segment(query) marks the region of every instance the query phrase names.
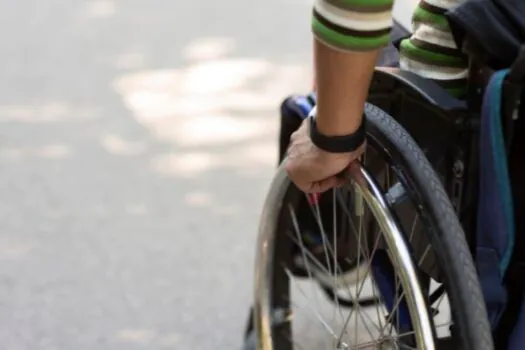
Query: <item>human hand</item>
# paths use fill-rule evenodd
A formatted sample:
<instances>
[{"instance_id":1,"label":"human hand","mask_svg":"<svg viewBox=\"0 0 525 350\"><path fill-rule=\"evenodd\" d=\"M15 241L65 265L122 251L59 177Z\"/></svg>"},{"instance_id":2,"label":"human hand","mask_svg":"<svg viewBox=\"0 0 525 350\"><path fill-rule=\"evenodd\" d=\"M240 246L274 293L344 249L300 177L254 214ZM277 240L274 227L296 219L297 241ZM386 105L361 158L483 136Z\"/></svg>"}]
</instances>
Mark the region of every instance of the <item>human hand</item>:
<instances>
[{"instance_id":1,"label":"human hand","mask_svg":"<svg viewBox=\"0 0 525 350\"><path fill-rule=\"evenodd\" d=\"M306 119L298 130L292 134L289 148L288 148L285 168L290 178L300 190L306 193L321 193L333 188L339 187L347 182L347 180L337 176L344 170L354 161L362 155L366 147L365 143L356 150L352 152L344 153L331 153L320 149L311 141L309 132L310 122Z\"/></svg>"}]
</instances>

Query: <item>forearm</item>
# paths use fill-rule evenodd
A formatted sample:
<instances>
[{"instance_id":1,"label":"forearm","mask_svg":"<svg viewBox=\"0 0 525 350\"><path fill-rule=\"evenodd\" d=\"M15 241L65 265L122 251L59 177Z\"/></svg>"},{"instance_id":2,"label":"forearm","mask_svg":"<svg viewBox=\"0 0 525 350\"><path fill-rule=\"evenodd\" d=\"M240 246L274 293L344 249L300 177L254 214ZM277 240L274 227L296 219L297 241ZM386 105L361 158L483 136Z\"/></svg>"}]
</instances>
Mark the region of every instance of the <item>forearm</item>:
<instances>
[{"instance_id":1,"label":"forearm","mask_svg":"<svg viewBox=\"0 0 525 350\"><path fill-rule=\"evenodd\" d=\"M313 31L316 38L314 42L314 54L318 108L317 125L320 132L328 136L349 134L355 131L360 125L371 79L380 50L388 44L390 36L392 0L316 0L313 18Z\"/></svg>"},{"instance_id":2,"label":"forearm","mask_svg":"<svg viewBox=\"0 0 525 350\"><path fill-rule=\"evenodd\" d=\"M348 52L336 51L315 39L314 48L316 67L317 101L318 105L316 122L319 131L323 134L328 136L345 135L353 133L360 125L371 79L379 50L364 52Z\"/></svg>"}]
</instances>

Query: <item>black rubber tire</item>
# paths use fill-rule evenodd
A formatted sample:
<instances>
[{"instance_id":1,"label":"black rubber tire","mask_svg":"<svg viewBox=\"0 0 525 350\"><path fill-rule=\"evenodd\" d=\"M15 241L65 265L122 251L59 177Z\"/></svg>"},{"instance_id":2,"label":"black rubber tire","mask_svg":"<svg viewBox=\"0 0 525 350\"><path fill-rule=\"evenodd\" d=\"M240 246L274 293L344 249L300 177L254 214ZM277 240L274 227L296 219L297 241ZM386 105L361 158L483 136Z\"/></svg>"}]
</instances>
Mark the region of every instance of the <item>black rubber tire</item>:
<instances>
[{"instance_id":1,"label":"black rubber tire","mask_svg":"<svg viewBox=\"0 0 525 350\"><path fill-rule=\"evenodd\" d=\"M367 119L368 135L369 142L379 142L390 156L396 158L396 163L401 165L402 171L411 183L411 191L415 189L415 195L419 196L419 202L424 204L424 211L433 228L430 232L429 239L446 286L456 286L447 290L450 301L453 306L452 311L457 332L461 339L461 350L494 350L491 329L473 259L466 241L464 232L441 182L421 149L403 127L385 112L374 105L366 104L365 111Z\"/></svg>"},{"instance_id":2,"label":"black rubber tire","mask_svg":"<svg viewBox=\"0 0 525 350\"><path fill-rule=\"evenodd\" d=\"M367 120L367 131L368 143L381 151L387 159L391 159L409 186L411 196L415 196L422 212L424 212L424 221L433 228L428 231L428 239L435 254L435 258L441 272L442 279L447 288L454 324L453 334L458 337L461 350L494 350L493 340L482 293L473 260L463 230L440 180L421 149L403 127L385 112L374 105L367 104L365 108ZM277 181L270 191L270 197L280 198L281 203L293 203L301 194L290 182L286 183ZM278 234L275 244L276 261L282 261L289 247L279 246L283 235ZM275 284L277 276L282 274L277 266L273 267L274 292L278 295L287 291L288 287L279 283ZM286 307L288 301L280 302L273 298L271 305ZM276 327L275 331L289 332L289 326L281 325ZM281 350L280 342L274 339L274 350ZM276 178L283 177L281 166ZM282 225L277 223L276 229ZM281 204L282 209L287 205Z\"/></svg>"}]
</instances>

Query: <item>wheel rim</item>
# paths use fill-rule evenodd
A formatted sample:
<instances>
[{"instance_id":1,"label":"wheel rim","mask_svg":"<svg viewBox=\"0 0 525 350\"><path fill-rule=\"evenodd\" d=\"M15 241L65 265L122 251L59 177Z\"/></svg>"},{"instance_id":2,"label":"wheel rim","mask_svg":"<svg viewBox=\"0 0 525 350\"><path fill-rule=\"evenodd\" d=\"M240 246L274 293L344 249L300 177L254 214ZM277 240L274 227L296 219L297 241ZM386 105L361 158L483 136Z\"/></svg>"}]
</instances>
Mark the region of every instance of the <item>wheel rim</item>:
<instances>
[{"instance_id":1,"label":"wheel rim","mask_svg":"<svg viewBox=\"0 0 525 350\"><path fill-rule=\"evenodd\" d=\"M400 282L404 291L413 325L415 341L419 349L435 349L434 343L433 324L426 301L418 281L417 272L408 247L393 214L390 210L385 198L379 187L365 169L358 164L354 164L348 173L349 180L353 183L358 192L373 213L380 227L390 252L391 258L396 265L401 266ZM272 322L284 321L287 317L287 313L284 309L276 308L271 298L273 294L272 288L273 274L275 235L277 231L276 225L287 188L290 184L284 171L280 169L272 185L273 191L269 193L261 218L255 279L255 326L258 334L259 348L266 350L275 349L272 339ZM342 333L337 337L337 342L333 348L338 349L360 349L371 348L365 346L374 346L379 349L387 349L386 338L382 339L383 343L357 345L353 347L341 341ZM351 318L349 314L346 323Z\"/></svg>"}]
</instances>

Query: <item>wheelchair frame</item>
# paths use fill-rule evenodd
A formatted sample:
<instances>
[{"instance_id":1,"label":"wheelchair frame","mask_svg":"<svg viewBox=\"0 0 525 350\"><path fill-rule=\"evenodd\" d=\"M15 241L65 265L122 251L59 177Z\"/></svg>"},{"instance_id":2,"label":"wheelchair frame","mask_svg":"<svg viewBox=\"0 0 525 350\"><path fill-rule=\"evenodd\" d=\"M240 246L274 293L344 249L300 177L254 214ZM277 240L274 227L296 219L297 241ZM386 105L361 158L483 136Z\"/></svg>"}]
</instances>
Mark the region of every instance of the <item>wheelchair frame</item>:
<instances>
[{"instance_id":1,"label":"wheelchair frame","mask_svg":"<svg viewBox=\"0 0 525 350\"><path fill-rule=\"evenodd\" d=\"M417 142L440 177L463 227L472 256L475 262L477 208L479 187L478 176L479 172L480 112L486 85L494 71L486 66L480 53L470 48L468 93L466 101L461 101L448 94L435 83L412 73L395 68L377 68L373 78L368 101L384 110L402 125ZM509 155L514 133L514 125L519 112L524 115L525 108L519 101L525 94L525 77L508 75L511 77L504 82L502 94L502 120L505 144ZM494 331L496 349L506 348L508 328L513 321L506 320L501 323L499 328ZM434 120L425 119L425 123L421 123L418 119L426 111L432 111L428 115L435 116ZM525 283L520 282L520 288L525 290ZM516 274L510 269L507 276Z\"/></svg>"},{"instance_id":2,"label":"wheelchair frame","mask_svg":"<svg viewBox=\"0 0 525 350\"><path fill-rule=\"evenodd\" d=\"M368 102L380 108L399 122L416 141L440 178L462 225L474 260L475 260L475 237L479 164L478 157L480 125L480 111L486 85L493 72L483 62L479 54L469 54L469 67L468 98L464 101L454 98L438 85L413 73L394 68L376 68L372 81ZM514 118L525 86L523 79L519 81L507 79L503 88L503 122L507 150L512 142ZM425 113L434 117L426 118L423 124L420 119Z\"/></svg>"},{"instance_id":3,"label":"wheelchair frame","mask_svg":"<svg viewBox=\"0 0 525 350\"><path fill-rule=\"evenodd\" d=\"M462 224L474 259L475 233L479 162L478 157L480 121L479 117L484 91L490 77L494 71L489 68L473 55L470 60L469 69L468 97L464 102L452 96L434 82L423 78L413 73L395 68L376 68L372 82L368 102L381 108L401 124L418 143L442 180L452 203ZM517 110L520 106L520 97L525 88L523 83L509 80L504 83L503 94L503 125L505 132L505 140L508 152L512 141ZM433 120L425 119L425 124L418 120L426 111L430 111L429 115L438 116Z\"/></svg>"}]
</instances>

